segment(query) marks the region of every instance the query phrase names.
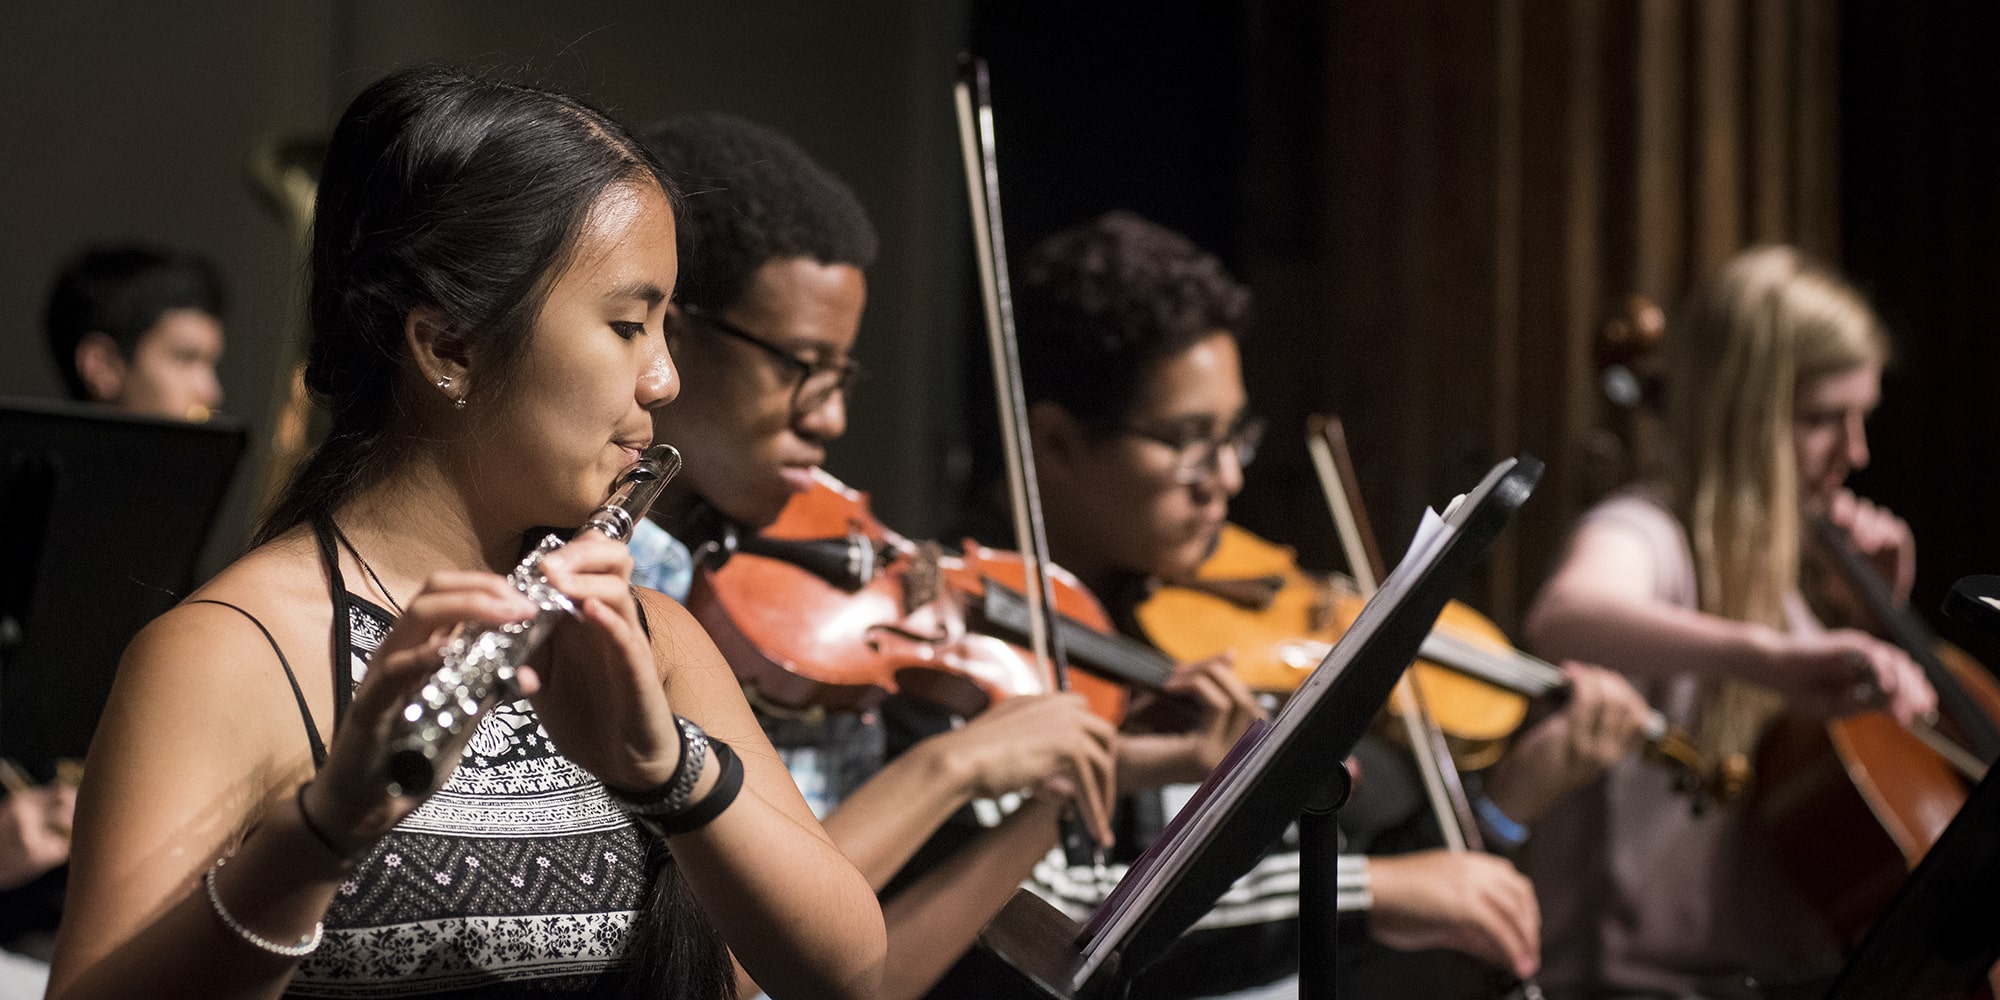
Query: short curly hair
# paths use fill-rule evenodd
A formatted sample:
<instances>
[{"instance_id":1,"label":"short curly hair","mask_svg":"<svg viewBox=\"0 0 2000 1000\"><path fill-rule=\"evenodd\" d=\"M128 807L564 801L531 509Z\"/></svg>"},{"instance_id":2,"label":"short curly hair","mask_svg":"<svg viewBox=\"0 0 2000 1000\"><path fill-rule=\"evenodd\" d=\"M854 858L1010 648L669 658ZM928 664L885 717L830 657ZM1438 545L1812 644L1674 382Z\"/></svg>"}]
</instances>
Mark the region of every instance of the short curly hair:
<instances>
[{"instance_id":1,"label":"short curly hair","mask_svg":"<svg viewBox=\"0 0 2000 1000\"><path fill-rule=\"evenodd\" d=\"M716 311L738 303L756 270L772 260L808 258L823 264L848 264L864 270L874 262L878 245L877 233L852 190L788 138L771 129L726 113L678 114L645 130L640 136L684 194L676 232L680 266L675 301Z\"/></svg>"},{"instance_id":2,"label":"short curly hair","mask_svg":"<svg viewBox=\"0 0 2000 1000\"><path fill-rule=\"evenodd\" d=\"M1250 317L1250 294L1215 258L1181 235L1129 212L1115 211L1044 239L1027 254L1015 298L1025 394L1029 402L1052 400L1088 424L1101 428L1112 426L1127 415L1154 363L1175 355L1219 330L1241 337Z\"/></svg>"}]
</instances>

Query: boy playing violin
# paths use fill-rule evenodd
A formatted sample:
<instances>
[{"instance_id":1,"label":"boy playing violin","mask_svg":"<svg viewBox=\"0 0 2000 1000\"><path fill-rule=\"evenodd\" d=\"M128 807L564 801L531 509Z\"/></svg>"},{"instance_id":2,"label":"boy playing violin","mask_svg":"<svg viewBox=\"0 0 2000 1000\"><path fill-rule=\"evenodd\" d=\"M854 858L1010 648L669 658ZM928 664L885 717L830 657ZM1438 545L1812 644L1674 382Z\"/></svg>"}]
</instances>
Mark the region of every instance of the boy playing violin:
<instances>
[{"instance_id":1,"label":"boy playing violin","mask_svg":"<svg viewBox=\"0 0 2000 1000\"><path fill-rule=\"evenodd\" d=\"M1214 258L1182 237L1129 213L1111 213L1045 240L1030 253L1016 281L1023 378L1052 557L1103 599L1120 627L1137 635L1133 609L1159 580L1188 578L1212 550L1263 428L1249 410L1236 339L1247 323L1249 295ZM1525 977L1539 964L1539 915L1530 883L1500 857L1432 851L1339 859L1341 910L1366 915L1367 937L1395 949L1443 948L1468 953ZM1267 985L1256 996L1291 995L1297 984L1283 977L1297 966L1297 857L1295 844L1267 857L1144 979L1134 994L1152 997L1217 994ZM1515 752L1488 776L1486 791L1499 814L1525 825L1568 789L1589 780L1636 745L1646 707L1629 684L1603 670L1571 667L1575 695L1566 706L1523 735ZM1051 858L1038 872L1038 892L1078 916L1102 898L1097 882ZM1420 800L1416 794L1387 791L1377 768L1365 768L1357 806L1366 798ZM1430 994L1398 973L1399 992Z\"/></svg>"},{"instance_id":2,"label":"boy playing violin","mask_svg":"<svg viewBox=\"0 0 2000 1000\"><path fill-rule=\"evenodd\" d=\"M846 396L859 370L851 355L866 300L865 270L876 256L876 234L850 190L782 135L731 116L678 116L643 137L688 195L677 235L685 257L665 331L684 386L677 401L655 413L656 438L681 448L686 465L633 543L636 582L685 600L704 539L696 533L717 515L751 532L771 524L791 499L815 487L815 469L846 426ZM1057 816L1071 803L1093 836L1109 841L1111 788L1137 755L1148 772L1195 777L1230 745L1255 713L1246 690L1230 701L1226 671L1217 664L1186 672L1171 685L1220 704L1189 734L1124 740L1074 694L1017 696L888 760L882 712L795 712L760 704L759 721L840 849L880 893L944 823L972 801L1032 790L1023 806L902 883L883 901L891 948L884 997L920 996L946 971L1057 840Z\"/></svg>"}]
</instances>

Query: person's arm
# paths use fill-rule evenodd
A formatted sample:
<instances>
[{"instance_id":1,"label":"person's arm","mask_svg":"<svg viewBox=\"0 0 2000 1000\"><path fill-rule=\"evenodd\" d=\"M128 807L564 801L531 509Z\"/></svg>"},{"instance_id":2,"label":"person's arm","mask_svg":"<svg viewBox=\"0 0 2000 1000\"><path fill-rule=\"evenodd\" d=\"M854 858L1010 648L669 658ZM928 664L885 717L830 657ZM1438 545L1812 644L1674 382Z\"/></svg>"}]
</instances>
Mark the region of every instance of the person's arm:
<instances>
[{"instance_id":1,"label":"person's arm","mask_svg":"<svg viewBox=\"0 0 2000 1000\"><path fill-rule=\"evenodd\" d=\"M1036 793L995 829L982 832L905 888L884 906L890 956L881 997L920 997L948 970L1057 840L1057 817L1069 801L1091 799L1104 811L1101 795L1080 793L1079 788L1110 789L1115 732L1074 695L1016 697L998 704L960 728L925 739L892 761L839 805L824 821L827 833L877 891L886 885L938 828L969 800L1031 789Z\"/></svg>"},{"instance_id":2,"label":"person's arm","mask_svg":"<svg viewBox=\"0 0 2000 1000\"><path fill-rule=\"evenodd\" d=\"M690 615L673 600L649 591L640 593L652 631L651 651L665 674L664 692L676 712L696 722L713 738L728 743L742 760L745 778L736 800L705 827L669 838L670 847L697 898L745 971L772 997L872 997L878 994L886 947L880 907L868 885L822 830L753 716L730 669ZM711 754L693 796L697 803L707 794L720 770ZM610 784L630 788L650 787L659 781L619 780L590 767ZM630 565L611 567L606 577L621 589ZM569 720L587 727L596 724L587 715ZM559 746L571 746L550 727Z\"/></svg>"},{"instance_id":3,"label":"person's arm","mask_svg":"<svg viewBox=\"0 0 2000 1000\"><path fill-rule=\"evenodd\" d=\"M898 892L883 908L889 931L889 967L881 996L886 1000L923 997L973 944L980 930L1000 911L1058 839L1058 818L1062 808L1060 800L1044 797L1027 800L999 826L983 832L952 854L950 858Z\"/></svg>"},{"instance_id":4,"label":"person's arm","mask_svg":"<svg viewBox=\"0 0 2000 1000\"><path fill-rule=\"evenodd\" d=\"M1668 604L1656 597L1654 555L1638 531L1611 518L1587 520L1578 530L1560 566L1531 606L1525 629L1531 645L1545 657L1598 663L1635 678L1650 679L1683 674L1735 677L1779 691L1797 708L1823 715L1840 715L1883 707L1905 723L1934 709L1935 695L1915 664L1899 650L1862 633L1844 629L1818 634L1787 634L1761 624L1741 622Z\"/></svg>"},{"instance_id":5,"label":"person's arm","mask_svg":"<svg viewBox=\"0 0 2000 1000\"><path fill-rule=\"evenodd\" d=\"M119 997L276 997L283 991L295 962L257 949L226 927L211 904L202 876L218 857L235 852L215 880L217 897L235 919L269 941L293 942L312 932L343 874L341 862L302 828L291 792L313 769L297 710L270 648L252 626L233 611L210 605L187 605L170 612L141 632L127 650L96 734L80 799L65 914L51 972L49 996L61 1000Z\"/></svg>"},{"instance_id":6,"label":"person's arm","mask_svg":"<svg viewBox=\"0 0 2000 1000\"><path fill-rule=\"evenodd\" d=\"M1094 833L1108 842L1115 732L1109 724L1092 715L1080 695L1019 696L1002 701L959 728L919 741L848 796L825 820L825 831L879 892L948 818L969 801L1033 789L1041 799L1075 802Z\"/></svg>"},{"instance_id":7,"label":"person's arm","mask_svg":"<svg viewBox=\"0 0 2000 1000\"><path fill-rule=\"evenodd\" d=\"M1496 825L1531 826L1569 792L1597 778L1641 743L1651 707L1623 676L1607 669L1570 662L1562 667L1570 682L1570 697L1562 707L1516 736L1503 757L1482 775L1484 797L1501 815L1481 817ZM1504 838L1518 843L1518 835Z\"/></svg>"},{"instance_id":8,"label":"person's arm","mask_svg":"<svg viewBox=\"0 0 2000 1000\"><path fill-rule=\"evenodd\" d=\"M1368 858L1368 883L1373 899L1368 921L1369 933L1382 944L1402 950L1445 948L1472 955L1523 977L1532 976L1540 965L1540 913L1531 882L1503 859L1485 853L1436 850Z\"/></svg>"},{"instance_id":9,"label":"person's arm","mask_svg":"<svg viewBox=\"0 0 2000 1000\"><path fill-rule=\"evenodd\" d=\"M1654 582L1658 568L1648 542L1636 529L1611 519L1586 520L1579 528L1555 573L1537 596L1527 615L1525 633L1531 646L1547 659L1601 663L1637 679L1654 679L1689 673L1756 680L1778 672L1785 645L1782 633L1765 625L1735 621L1671 605L1655 597Z\"/></svg>"}]
</instances>

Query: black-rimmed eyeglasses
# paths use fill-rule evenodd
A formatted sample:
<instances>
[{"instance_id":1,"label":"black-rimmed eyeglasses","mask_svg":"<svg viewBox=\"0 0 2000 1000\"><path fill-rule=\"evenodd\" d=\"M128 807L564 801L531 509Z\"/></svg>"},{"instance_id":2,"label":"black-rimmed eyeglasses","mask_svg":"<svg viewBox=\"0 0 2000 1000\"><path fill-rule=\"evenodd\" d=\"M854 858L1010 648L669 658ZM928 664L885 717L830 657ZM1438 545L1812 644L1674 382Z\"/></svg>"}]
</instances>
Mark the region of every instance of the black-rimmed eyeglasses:
<instances>
[{"instance_id":1,"label":"black-rimmed eyeglasses","mask_svg":"<svg viewBox=\"0 0 2000 1000\"><path fill-rule=\"evenodd\" d=\"M1266 426L1262 417L1244 416L1218 438L1174 436L1133 426L1120 426L1122 432L1175 450L1173 481L1179 485L1191 485L1206 481L1219 471L1221 450L1226 447L1231 450L1239 469L1247 468L1254 460Z\"/></svg>"},{"instance_id":2,"label":"black-rimmed eyeglasses","mask_svg":"<svg viewBox=\"0 0 2000 1000\"><path fill-rule=\"evenodd\" d=\"M790 351L744 329L710 311L691 305L682 305L683 312L717 332L750 345L764 352L783 366L793 385L791 412L795 417L818 411L836 392L845 399L856 383L867 375L858 361L849 358L837 363L809 362Z\"/></svg>"}]
</instances>

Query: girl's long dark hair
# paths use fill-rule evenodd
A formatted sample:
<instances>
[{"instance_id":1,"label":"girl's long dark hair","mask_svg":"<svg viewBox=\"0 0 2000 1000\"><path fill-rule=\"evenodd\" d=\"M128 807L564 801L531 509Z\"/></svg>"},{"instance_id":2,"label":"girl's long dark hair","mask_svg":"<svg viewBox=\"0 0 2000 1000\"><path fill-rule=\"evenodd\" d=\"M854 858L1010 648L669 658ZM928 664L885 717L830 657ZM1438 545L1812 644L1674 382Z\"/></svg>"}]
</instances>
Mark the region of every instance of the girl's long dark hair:
<instances>
[{"instance_id":1,"label":"girl's long dark hair","mask_svg":"<svg viewBox=\"0 0 2000 1000\"><path fill-rule=\"evenodd\" d=\"M306 387L331 416L330 434L301 465L258 529L257 544L331 514L384 472L409 436L407 389L416 384L402 332L414 309L433 310L470 359L472 399L503 405L511 373L555 278L569 265L592 207L609 188L626 183L655 184L674 201L675 189L640 143L610 117L567 95L426 66L394 73L365 89L349 106L334 131L318 189L311 247ZM656 874L627 956L627 994L647 997L734 998L734 975L727 950L663 846L654 844Z\"/></svg>"},{"instance_id":2,"label":"girl's long dark hair","mask_svg":"<svg viewBox=\"0 0 2000 1000\"><path fill-rule=\"evenodd\" d=\"M336 509L383 472L409 430L394 433L409 404L398 391L413 384L402 332L412 310L428 307L448 326L445 332L473 359L468 379L475 403L505 395L508 377L556 276L567 267L592 207L608 188L621 183L651 183L673 198L673 186L638 140L601 112L565 95L431 66L397 72L368 87L348 106L331 139L317 194L311 247L306 388L331 417L331 432L298 470L259 528L257 544Z\"/></svg>"}]
</instances>

